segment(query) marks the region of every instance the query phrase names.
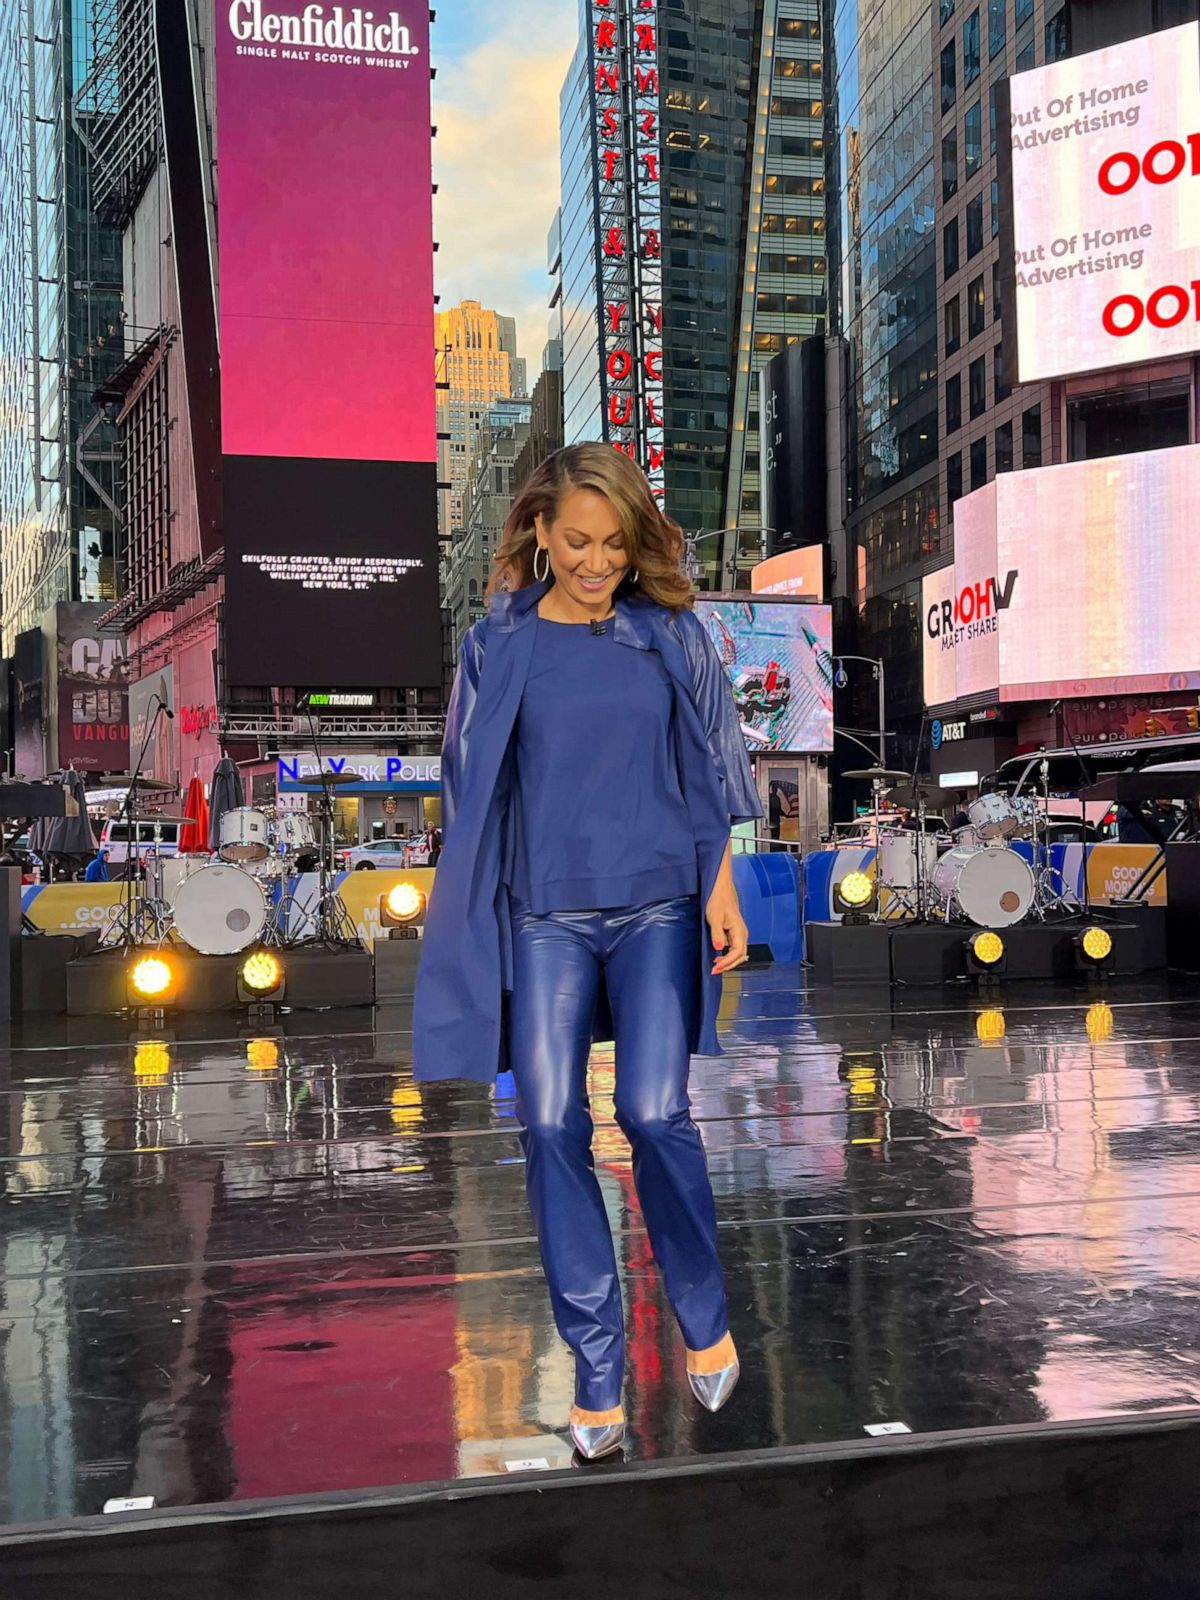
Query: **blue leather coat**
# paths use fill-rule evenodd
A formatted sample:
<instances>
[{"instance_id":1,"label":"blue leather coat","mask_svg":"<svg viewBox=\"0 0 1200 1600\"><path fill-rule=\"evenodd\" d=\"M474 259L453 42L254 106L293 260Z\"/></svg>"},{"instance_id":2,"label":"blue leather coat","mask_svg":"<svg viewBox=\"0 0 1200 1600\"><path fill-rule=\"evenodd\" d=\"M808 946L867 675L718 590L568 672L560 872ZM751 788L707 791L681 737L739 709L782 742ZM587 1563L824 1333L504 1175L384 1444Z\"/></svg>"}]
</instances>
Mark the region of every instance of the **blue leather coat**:
<instances>
[{"instance_id":1,"label":"blue leather coat","mask_svg":"<svg viewBox=\"0 0 1200 1600\"><path fill-rule=\"evenodd\" d=\"M413 1036L414 1076L420 1080L459 1078L489 1081L506 1066L506 995L511 991L512 941L506 874L513 846L509 803L513 772L513 733L532 652L536 606L552 579L493 597L489 613L472 625L463 638L445 728L441 773L443 847L430 897L414 996ZM618 597L612 626L616 643L658 652L674 684L679 771L696 841L702 908L712 892L732 823L763 816L733 700L719 656L702 623L689 611L676 612L638 597ZM721 1055L715 1029L722 979L709 971L716 954L702 916L696 957L701 973L700 1000L688 1043L692 1053ZM592 1034L595 1040L612 1039L611 1014L602 982Z\"/></svg>"}]
</instances>

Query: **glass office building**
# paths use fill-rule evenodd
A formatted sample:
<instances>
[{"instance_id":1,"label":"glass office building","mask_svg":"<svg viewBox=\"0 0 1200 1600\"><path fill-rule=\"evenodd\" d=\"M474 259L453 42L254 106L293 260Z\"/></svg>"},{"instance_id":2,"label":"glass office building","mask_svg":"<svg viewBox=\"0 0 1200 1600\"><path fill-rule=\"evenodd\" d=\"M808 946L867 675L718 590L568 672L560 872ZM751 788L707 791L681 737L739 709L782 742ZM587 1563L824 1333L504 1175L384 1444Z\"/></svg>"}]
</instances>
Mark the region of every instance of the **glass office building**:
<instances>
[{"instance_id":1,"label":"glass office building","mask_svg":"<svg viewBox=\"0 0 1200 1600\"><path fill-rule=\"evenodd\" d=\"M658 149L662 207L664 507L690 533L712 536L698 548L709 582L729 583L757 557L761 538L757 369L788 343L825 329L823 73L820 9L813 0L659 0L656 13L659 90ZM598 271L601 122L595 111L596 62L593 7L583 0L579 46L563 87L561 105L564 418L566 441L607 437L600 332L604 312Z\"/></svg>"}]
</instances>

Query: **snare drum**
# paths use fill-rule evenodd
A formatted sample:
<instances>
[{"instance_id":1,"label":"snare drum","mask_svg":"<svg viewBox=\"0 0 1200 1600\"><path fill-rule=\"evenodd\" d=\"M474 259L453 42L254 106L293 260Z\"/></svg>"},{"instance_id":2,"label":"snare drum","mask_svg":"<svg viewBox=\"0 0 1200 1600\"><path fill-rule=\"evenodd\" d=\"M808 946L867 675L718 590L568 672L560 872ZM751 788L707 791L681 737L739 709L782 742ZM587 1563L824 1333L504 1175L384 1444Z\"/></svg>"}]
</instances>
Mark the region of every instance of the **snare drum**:
<instances>
[{"instance_id":1,"label":"snare drum","mask_svg":"<svg viewBox=\"0 0 1200 1600\"><path fill-rule=\"evenodd\" d=\"M966 808L969 824L977 838L984 841L1009 838L1015 833L1019 825L1019 820L1008 797L994 793L980 796Z\"/></svg>"},{"instance_id":2,"label":"snare drum","mask_svg":"<svg viewBox=\"0 0 1200 1600\"><path fill-rule=\"evenodd\" d=\"M270 854L270 826L266 813L256 808L240 807L226 812L221 816L218 855L226 862L251 862L263 860Z\"/></svg>"}]
</instances>

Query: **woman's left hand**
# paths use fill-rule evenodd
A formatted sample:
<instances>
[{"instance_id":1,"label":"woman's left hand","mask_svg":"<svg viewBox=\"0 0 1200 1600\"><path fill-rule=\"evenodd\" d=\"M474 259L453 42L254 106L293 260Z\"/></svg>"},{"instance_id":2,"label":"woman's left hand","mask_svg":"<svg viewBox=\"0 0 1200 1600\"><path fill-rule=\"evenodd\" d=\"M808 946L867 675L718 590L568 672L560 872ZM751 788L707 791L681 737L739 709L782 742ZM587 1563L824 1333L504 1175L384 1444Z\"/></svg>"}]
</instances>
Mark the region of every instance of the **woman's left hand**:
<instances>
[{"instance_id":1,"label":"woman's left hand","mask_svg":"<svg viewBox=\"0 0 1200 1600\"><path fill-rule=\"evenodd\" d=\"M715 960L711 969L711 975L718 975L747 961L748 930L740 911L736 893L731 883L727 886L719 883L711 895L706 908L706 916L714 949L723 952Z\"/></svg>"}]
</instances>

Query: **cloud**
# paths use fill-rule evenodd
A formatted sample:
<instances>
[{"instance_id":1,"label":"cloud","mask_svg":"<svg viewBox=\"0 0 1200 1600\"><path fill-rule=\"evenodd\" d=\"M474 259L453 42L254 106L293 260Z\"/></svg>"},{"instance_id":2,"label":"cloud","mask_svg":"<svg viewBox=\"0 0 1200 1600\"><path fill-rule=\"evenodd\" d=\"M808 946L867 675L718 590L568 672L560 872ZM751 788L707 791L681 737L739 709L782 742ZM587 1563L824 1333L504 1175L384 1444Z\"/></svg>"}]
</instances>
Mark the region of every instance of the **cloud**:
<instances>
[{"instance_id":1,"label":"cloud","mask_svg":"<svg viewBox=\"0 0 1200 1600\"><path fill-rule=\"evenodd\" d=\"M458 37L461 48L444 54L435 28L434 120L439 130L434 149L436 235L440 243L434 271L442 309L469 297L517 319L519 352L528 360L531 385L536 375L547 332L549 287L545 241L559 198L559 91L577 41L578 13L572 0L528 0L501 22L480 7L473 39Z\"/></svg>"}]
</instances>

